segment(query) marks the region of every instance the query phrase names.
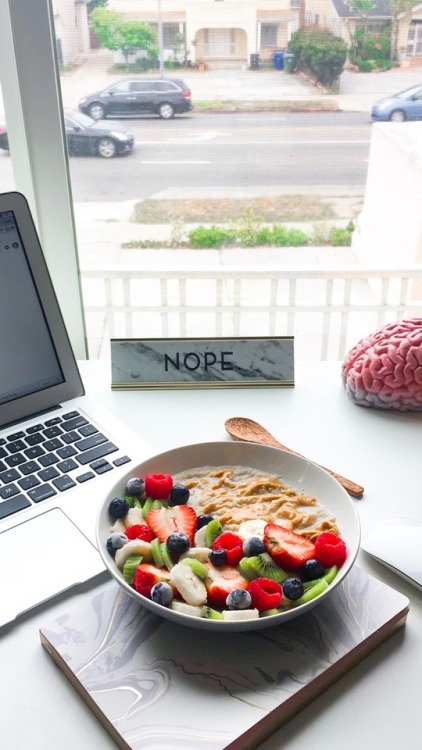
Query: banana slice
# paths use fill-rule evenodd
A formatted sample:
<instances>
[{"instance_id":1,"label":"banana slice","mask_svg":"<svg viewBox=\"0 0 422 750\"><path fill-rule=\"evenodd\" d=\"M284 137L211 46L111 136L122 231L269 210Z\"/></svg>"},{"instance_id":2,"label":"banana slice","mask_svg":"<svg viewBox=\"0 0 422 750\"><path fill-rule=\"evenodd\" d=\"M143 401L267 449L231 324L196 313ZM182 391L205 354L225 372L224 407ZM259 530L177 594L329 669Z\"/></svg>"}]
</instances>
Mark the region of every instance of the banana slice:
<instances>
[{"instance_id":1,"label":"banana slice","mask_svg":"<svg viewBox=\"0 0 422 750\"><path fill-rule=\"evenodd\" d=\"M223 619L228 621L232 621L249 620L259 618L259 611L256 609L246 609L244 610L223 610Z\"/></svg>"},{"instance_id":2,"label":"banana slice","mask_svg":"<svg viewBox=\"0 0 422 750\"><path fill-rule=\"evenodd\" d=\"M264 530L267 523L264 519L251 519L241 523L237 532L238 535L244 540L251 536L258 537L262 539L264 535Z\"/></svg>"},{"instance_id":3,"label":"banana slice","mask_svg":"<svg viewBox=\"0 0 422 750\"><path fill-rule=\"evenodd\" d=\"M127 527L123 520L124 519L116 519L111 528L111 533L120 532L120 533L124 533Z\"/></svg>"},{"instance_id":4,"label":"banana slice","mask_svg":"<svg viewBox=\"0 0 422 750\"><path fill-rule=\"evenodd\" d=\"M138 524L146 525L142 512L142 509L138 507L133 507L128 509L129 510L124 519L124 521L126 528L135 525L140 525Z\"/></svg>"},{"instance_id":5,"label":"banana slice","mask_svg":"<svg viewBox=\"0 0 422 750\"><path fill-rule=\"evenodd\" d=\"M207 601L207 591L204 583L193 571L190 566L178 563L170 570L170 582L176 588L187 604L195 606L199 606L203 604Z\"/></svg>"},{"instance_id":6,"label":"banana slice","mask_svg":"<svg viewBox=\"0 0 422 750\"><path fill-rule=\"evenodd\" d=\"M125 563L129 556L134 555L140 555L146 563L152 560L151 546L150 543L139 539L129 540L122 548L116 550L115 557L115 561L118 568L122 570Z\"/></svg>"},{"instance_id":7,"label":"banana slice","mask_svg":"<svg viewBox=\"0 0 422 750\"><path fill-rule=\"evenodd\" d=\"M202 613L202 608L198 606L193 606L173 599L170 605L170 609L180 613L188 615L197 617L201 617Z\"/></svg>"},{"instance_id":8,"label":"banana slice","mask_svg":"<svg viewBox=\"0 0 422 750\"><path fill-rule=\"evenodd\" d=\"M180 559L186 558L195 559L203 563L209 562L209 558L211 551L211 549L207 547L190 547L181 557Z\"/></svg>"}]
</instances>

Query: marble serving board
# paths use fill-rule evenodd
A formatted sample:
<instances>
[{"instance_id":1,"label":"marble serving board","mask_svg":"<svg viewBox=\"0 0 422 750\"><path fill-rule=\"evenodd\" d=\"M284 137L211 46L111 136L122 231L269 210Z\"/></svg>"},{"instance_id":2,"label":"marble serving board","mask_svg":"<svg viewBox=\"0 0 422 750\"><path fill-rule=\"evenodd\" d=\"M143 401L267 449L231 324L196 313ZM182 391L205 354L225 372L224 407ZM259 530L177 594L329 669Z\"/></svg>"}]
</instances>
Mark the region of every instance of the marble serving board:
<instances>
[{"instance_id":1,"label":"marble serving board","mask_svg":"<svg viewBox=\"0 0 422 750\"><path fill-rule=\"evenodd\" d=\"M214 633L176 625L146 610L112 582L90 599L85 607L72 610L40 630L41 642L121 748L132 750L249 750L263 740L405 623L409 602L407 598L354 566L349 575L333 592L309 612L283 625L254 632L236 633Z\"/></svg>"}]
</instances>

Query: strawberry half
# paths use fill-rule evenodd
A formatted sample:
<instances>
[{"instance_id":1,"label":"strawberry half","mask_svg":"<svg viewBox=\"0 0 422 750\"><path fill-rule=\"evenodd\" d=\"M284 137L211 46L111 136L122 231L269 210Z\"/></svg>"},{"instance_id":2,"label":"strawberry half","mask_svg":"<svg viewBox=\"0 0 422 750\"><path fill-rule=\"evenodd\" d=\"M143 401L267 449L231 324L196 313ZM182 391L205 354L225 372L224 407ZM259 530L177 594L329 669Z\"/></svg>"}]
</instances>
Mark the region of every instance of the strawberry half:
<instances>
[{"instance_id":1,"label":"strawberry half","mask_svg":"<svg viewBox=\"0 0 422 750\"><path fill-rule=\"evenodd\" d=\"M193 544L194 536L196 529L197 516L195 511L191 506L185 505L178 505L176 506L153 509L148 512L145 520L154 535L162 542L166 542L169 535L178 532L184 533L188 538L191 546Z\"/></svg>"},{"instance_id":2,"label":"strawberry half","mask_svg":"<svg viewBox=\"0 0 422 750\"><path fill-rule=\"evenodd\" d=\"M135 572L133 583L135 590L139 593L147 597L150 597L151 588L158 582L166 582L170 584L170 571L165 568L159 568L154 565L147 563L140 563Z\"/></svg>"},{"instance_id":3,"label":"strawberry half","mask_svg":"<svg viewBox=\"0 0 422 750\"><path fill-rule=\"evenodd\" d=\"M270 523L265 526L263 539L266 549L276 564L285 570L297 570L308 560L315 557L315 546L313 542L305 537L289 530L282 526Z\"/></svg>"},{"instance_id":4,"label":"strawberry half","mask_svg":"<svg viewBox=\"0 0 422 750\"><path fill-rule=\"evenodd\" d=\"M208 599L208 605L213 608L222 609L226 609L226 600L229 593L236 589L247 589L250 583L239 573L235 567L228 565L221 566L216 568L210 564L206 564L209 569L209 573L205 579L205 585L207 589Z\"/></svg>"}]
</instances>

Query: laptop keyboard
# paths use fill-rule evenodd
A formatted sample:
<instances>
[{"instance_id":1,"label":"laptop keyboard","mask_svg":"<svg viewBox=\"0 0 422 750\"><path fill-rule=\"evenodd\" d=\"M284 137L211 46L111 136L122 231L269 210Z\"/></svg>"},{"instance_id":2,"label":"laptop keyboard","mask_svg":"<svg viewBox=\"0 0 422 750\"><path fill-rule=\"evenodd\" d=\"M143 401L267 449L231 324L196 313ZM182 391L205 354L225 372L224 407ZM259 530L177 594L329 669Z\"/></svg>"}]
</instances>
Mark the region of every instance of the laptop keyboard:
<instances>
[{"instance_id":1,"label":"laptop keyboard","mask_svg":"<svg viewBox=\"0 0 422 750\"><path fill-rule=\"evenodd\" d=\"M13 432L0 439L0 519L4 518L86 482L90 481L114 468L130 461L129 457L121 454L118 447L79 411L71 411L30 426L26 429Z\"/></svg>"}]
</instances>

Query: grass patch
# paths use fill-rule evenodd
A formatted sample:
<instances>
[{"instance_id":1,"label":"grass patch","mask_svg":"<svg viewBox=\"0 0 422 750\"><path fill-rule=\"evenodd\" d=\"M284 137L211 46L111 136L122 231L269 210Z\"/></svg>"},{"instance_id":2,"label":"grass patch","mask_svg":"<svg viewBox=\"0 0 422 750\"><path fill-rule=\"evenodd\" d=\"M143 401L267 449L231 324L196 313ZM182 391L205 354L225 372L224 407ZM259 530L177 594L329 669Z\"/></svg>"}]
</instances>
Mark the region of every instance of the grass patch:
<instances>
[{"instance_id":1,"label":"grass patch","mask_svg":"<svg viewBox=\"0 0 422 750\"><path fill-rule=\"evenodd\" d=\"M339 109L338 103L321 100L208 100L199 100L193 99L194 111L201 112L217 111L228 112L258 111L281 112L316 111L331 111Z\"/></svg>"},{"instance_id":2,"label":"grass patch","mask_svg":"<svg viewBox=\"0 0 422 750\"><path fill-rule=\"evenodd\" d=\"M317 195L281 195L283 196L246 198L236 199L231 198L211 199L195 199L159 200L149 199L136 204L132 218L135 223L150 224L171 224L180 220L186 224L195 223L231 223L235 221L244 220L245 216L252 215L263 223L313 222L330 220L336 217L332 206Z\"/></svg>"}]
</instances>

